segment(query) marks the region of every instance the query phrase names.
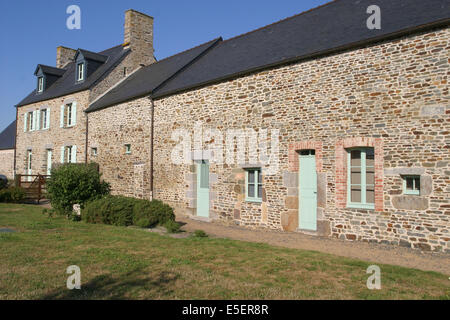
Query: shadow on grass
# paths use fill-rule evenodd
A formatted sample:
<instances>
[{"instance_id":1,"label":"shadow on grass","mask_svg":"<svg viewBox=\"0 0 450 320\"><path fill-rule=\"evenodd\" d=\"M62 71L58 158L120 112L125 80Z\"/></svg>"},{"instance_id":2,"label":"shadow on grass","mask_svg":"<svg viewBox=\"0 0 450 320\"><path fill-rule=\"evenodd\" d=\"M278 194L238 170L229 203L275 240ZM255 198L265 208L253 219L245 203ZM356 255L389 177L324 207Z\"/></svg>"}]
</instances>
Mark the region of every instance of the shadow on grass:
<instances>
[{"instance_id":1,"label":"shadow on grass","mask_svg":"<svg viewBox=\"0 0 450 320\"><path fill-rule=\"evenodd\" d=\"M111 275L101 275L94 278L87 283L83 283L83 277L81 280L81 290L69 290L64 286L46 295L39 297L40 300L88 300L92 299L99 300L120 300L146 298L161 298L169 296L174 293L175 282L180 277L175 274L167 272L161 272L155 277L148 276L146 271L138 269L129 273L121 275L116 279Z\"/></svg>"}]
</instances>

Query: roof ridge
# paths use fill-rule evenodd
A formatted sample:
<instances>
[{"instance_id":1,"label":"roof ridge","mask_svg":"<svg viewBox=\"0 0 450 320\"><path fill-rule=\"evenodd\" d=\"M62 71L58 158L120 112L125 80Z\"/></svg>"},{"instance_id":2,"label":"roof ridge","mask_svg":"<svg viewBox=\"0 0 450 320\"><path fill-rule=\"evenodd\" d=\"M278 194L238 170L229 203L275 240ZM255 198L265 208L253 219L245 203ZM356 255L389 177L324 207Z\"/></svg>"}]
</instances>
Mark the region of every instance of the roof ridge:
<instances>
[{"instance_id":1,"label":"roof ridge","mask_svg":"<svg viewBox=\"0 0 450 320\"><path fill-rule=\"evenodd\" d=\"M282 19L264 26L245 33L232 37L223 41L224 42L225 42L239 38L256 32L272 26L286 21L297 17L302 15L319 9L339 1L341 0L332 0L328 2L313 8L307 10L297 14Z\"/></svg>"},{"instance_id":2,"label":"roof ridge","mask_svg":"<svg viewBox=\"0 0 450 320\"><path fill-rule=\"evenodd\" d=\"M174 57L178 55L180 55L189 51L192 50L196 49L202 46L211 42L218 41L223 41L223 39L222 37L218 37L216 38L211 40L203 43L191 48L185 50L172 55L164 58L155 62L156 63L158 63ZM144 68L151 66L152 64L149 65Z\"/></svg>"}]
</instances>

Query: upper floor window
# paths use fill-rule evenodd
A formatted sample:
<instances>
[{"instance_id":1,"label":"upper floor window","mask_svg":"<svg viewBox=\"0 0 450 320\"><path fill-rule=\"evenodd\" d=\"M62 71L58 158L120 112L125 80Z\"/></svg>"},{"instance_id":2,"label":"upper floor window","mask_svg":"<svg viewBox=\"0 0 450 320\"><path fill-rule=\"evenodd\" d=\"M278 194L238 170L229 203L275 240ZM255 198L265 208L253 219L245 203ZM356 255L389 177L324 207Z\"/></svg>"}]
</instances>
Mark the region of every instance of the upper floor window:
<instances>
[{"instance_id":1,"label":"upper floor window","mask_svg":"<svg viewBox=\"0 0 450 320\"><path fill-rule=\"evenodd\" d=\"M44 130L47 129L49 129L50 125L50 109L46 108L47 109L41 109L40 112L40 128Z\"/></svg>"},{"instance_id":2,"label":"upper floor window","mask_svg":"<svg viewBox=\"0 0 450 320\"><path fill-rule=\"evenodd\" d=\"M77 81L83 81L84 79L84 74L85 64L83 63L79 63L77 66Z\"/></svg>"},{"instance_id":3,"label":"upper floor window","mask_svg":"<svg viewBox=\"0 0 450 320\"><path fill-rule=\"evenodd\" d=\"M76 125L77 111L77 104L78 103L74 102L73 103L69 103L61 106L60 123L60 127L63 128L68 127L72 127Z\"/></svg>"},{"instance_id":4,"label":"upper floor window","mask_svg":"<svg viewBox=\"0 0 450 320\"><path fill-rule=\"evenodd\" d=\"M127 154L131 154L131 144L125 144L125 153Z\"/></svg>"},{"instance_id":5,"label":"upper floor window","mask_svg":"<svg viewBox=\"0 0 450 320\"><path fill-rule=\"evenodd\" d=\"M348 174L347 193L348 197L347 206L351 208L374 209L375 205L375 159L374 148L357 148L348 150L348 161L347 159Z\"/></svg>"},{"instance_id":6,"label":"upper floor window","mask_svg":"<svg viewBox=\"0 0 450 320\"><path fill-rule=\"evenodd\" d=\"M262 202L262 172L260 168L258 169L252 169L246 170L246 201L253 202Z\"/></svg>"},{"instance_id":7,"label":"upper floor window","mask_svg":"<svg viewBox=\"0 0 450 320\"><path fill-rule=\"evenodd\" d=\"M40 77L38 77L38 91L37 89L38 93L39 93L43 92L44 88L44 77L42 76Z\"/></svg>"},{"instance_id":8,"label":"upper floor window","mask_svg":"<svg viewBox=\"0 0 450 320\"><path fill-rule=\"evenodd\" d=\"M29 131L34 131L35 129L35 113L37 112L33 111L32 112L28 112L28 125Z\"/></svg>"}]
</instances>

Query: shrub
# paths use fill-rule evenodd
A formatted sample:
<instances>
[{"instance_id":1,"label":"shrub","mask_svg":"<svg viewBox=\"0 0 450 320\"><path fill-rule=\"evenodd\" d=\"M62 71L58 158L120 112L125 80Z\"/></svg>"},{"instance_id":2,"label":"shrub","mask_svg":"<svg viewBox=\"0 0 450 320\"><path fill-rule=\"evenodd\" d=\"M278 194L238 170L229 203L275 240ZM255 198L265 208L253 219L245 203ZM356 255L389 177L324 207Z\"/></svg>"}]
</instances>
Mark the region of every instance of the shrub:
<instances>
[{"instance_id":1,"label":"shrub","mask_svg":"<svg viewBox=\"0 0 450 320\"><path fill-rule=\"evenodd\" d=\"M205 231L201 230L196 230L193 234L192 236L198 238L204 238L208 237L207 233Z\"/></svg>"},{"instance_id":2,"label":"shrub","mask_svg":"<svg viewBox=\"0 0 450 320\"><path fill-rule=\"evenodd\" d=\"M167 229L167 232L172 233L179 233L180 231L181 225L178 223L172 220L170 220L163 224L163 226Z\"/></svg>"},{"instance_id":3,"label":"shrub","mask_svg":"<svg viewBox=\"0 0 450 320\"><path fill-rule=\"evenodd\" d=\"M109 196L111 195L88 202L82 210L81 213L83 220L89 223L114 225L119 226L129 226L133 224L133 215L134 199L132 199L120 196Z\"/></svg>"},{"instance_id":4,"label":"shrub","mask_svg":"<svg viewBox=\"0 0 450 320\"><path fill-rule=\"evenodd\" d=\"M109 184L101 180L101 175L98 171L98 166L94 163L89 164L66 164L53 168L51 174L51 179L48 181L47 190L52 206L59 214L71 214L74 204L79 204L83 207L88 201L99 198L109 193L110 189Z\"/></svg>"},{"instance_id":5,"label":"shrub","mask_svg":"<svg viewBox=\"0 0 450 320\"><path fill-rule=\"evenodd\" d=\"M175 221L175 216L172 208L168 205L159 200L154 200L150 201L144 200L136 200L133 212L133 219L134 225L144 228L148 228L153 227L157 225L162 225L169 221Z\"/></svg>"},{"instance_id":6,"label":"shrub","mask_svg":"<svg viewBox=\"0 0 450 320\"><path fill-rule=\"evenodd\" d=\"M7 188L8 184L8 178L7 180L6 176L2 175L0 175L0 190Z\"/></svg>"},{"instance_id":7,"label":"shrub","mask_svg":"<svg viewBox=\"0 0 450 320\"><path fill-rule=\"evenodd\" d=\"M25 198L26 194L24 189L19 187L11 187L6 189L0 190L0 202L13 203L18 203L22 202Z\"/></svg>"},{"instance_id":8,"label":"shrub","mask_svg":"<svg viewBox=\"0 0 450 320\"><path fill-rule=\"evenodd\" d=\"M147 228L166 223L166 222L175 220L175 216L171 207L158 200L150 201L119 196L113 196L109 195L89 202L82 208L81 215L83 220L89 223L99 223L120 226L126 226L135 225L143 228Z\"/></svg>"}]
</instances>

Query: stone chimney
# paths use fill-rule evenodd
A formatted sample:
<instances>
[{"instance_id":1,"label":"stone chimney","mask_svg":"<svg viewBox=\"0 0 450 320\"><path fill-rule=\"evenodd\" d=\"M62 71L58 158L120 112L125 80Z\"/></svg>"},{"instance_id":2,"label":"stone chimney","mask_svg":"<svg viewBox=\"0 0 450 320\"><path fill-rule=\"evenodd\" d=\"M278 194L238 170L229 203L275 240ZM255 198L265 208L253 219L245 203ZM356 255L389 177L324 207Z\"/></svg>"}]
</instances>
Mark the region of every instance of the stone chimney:
<instances>
[{"instance_id":1,"label":"stone chimney","mask_svg":"<svg viewBox=\"0 0 450 320\"><path fill-rule=\"evenodd\" d=\"M154 18L152 17L134 10L129 10L125 12L124 39L123 47L132 49L133 59L133 65L138 66L142 64L148 65L155 62L154 56L153 39L153 24Z\"/></svg>"},{"instance_id":2,"label":"stone chimney","mask_svg":"<svg viewBox=\"0 0 450 320\"><path fill-rule=\"evenodd\" d=\"M57 49L56 67L58 68L62 68L68 63L73 62L77 50L72 49L61 46L60 45Z\"/></svg>"}]
</instances>

